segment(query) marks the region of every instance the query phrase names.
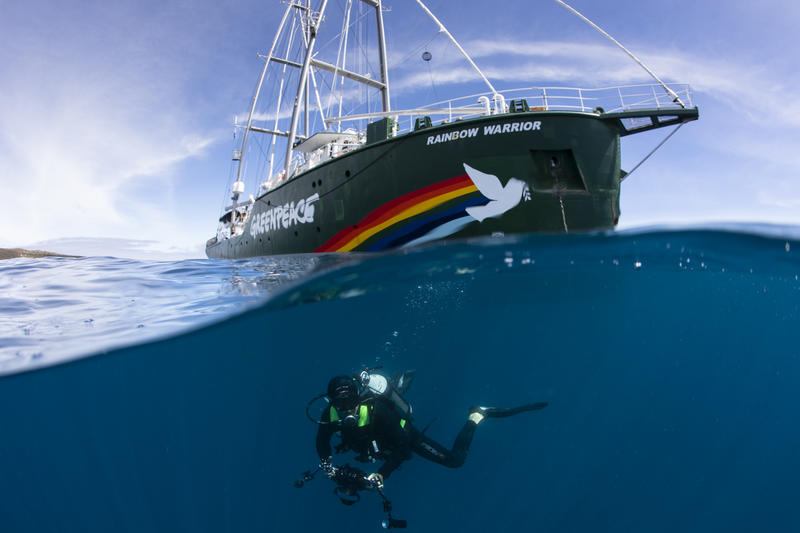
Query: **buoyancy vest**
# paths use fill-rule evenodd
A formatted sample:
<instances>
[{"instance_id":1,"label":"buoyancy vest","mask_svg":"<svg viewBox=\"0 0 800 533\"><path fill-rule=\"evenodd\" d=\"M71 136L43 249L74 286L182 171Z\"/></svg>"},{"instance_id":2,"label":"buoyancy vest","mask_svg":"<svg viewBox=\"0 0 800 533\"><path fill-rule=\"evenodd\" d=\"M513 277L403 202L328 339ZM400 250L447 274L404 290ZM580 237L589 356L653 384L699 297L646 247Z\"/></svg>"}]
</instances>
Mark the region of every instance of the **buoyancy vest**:
<instances>
[{"instance_id":1,"label":"buoyancy vest","mask_svg":"<svg viewBox=\"0 0 800 533\"><path fill-rule=\"evenodd\" d=\"M371 423L371 414L374 408L373 403L365 404L358 404L358 415L356 427L365 427ZM335 407L331 406L329 413L329 420L333 423L343 420L338 411ZM407 421L405 418L401 418L400 423L401 428L405 428ZM355 415L347 415L351 417Z\"/></svg>"},{"instance_id":2,"label":"buoyancy vest","mask_svg":"<svg viewBox=\"0 0 800 533\"><path fill-rule=\"evenodd\" d=\"M372 407L371 405L361 404L358 407L358 412L357 427L366 427L370 422ZM342 418L335 407L331 406L329 415L330 421L334 423L342 420Z\"/></svg>"}]
</instances>

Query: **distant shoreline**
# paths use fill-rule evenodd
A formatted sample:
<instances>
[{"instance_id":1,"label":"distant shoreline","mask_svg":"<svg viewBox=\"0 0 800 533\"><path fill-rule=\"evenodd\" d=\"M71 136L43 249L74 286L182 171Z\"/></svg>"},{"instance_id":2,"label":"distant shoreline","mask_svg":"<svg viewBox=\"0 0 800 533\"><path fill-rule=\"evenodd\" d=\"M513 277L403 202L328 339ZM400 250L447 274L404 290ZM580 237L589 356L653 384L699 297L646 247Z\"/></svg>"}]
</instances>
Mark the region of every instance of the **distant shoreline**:
<instances>
[{"instance_id":1,"label":"distant shoreline","mask_svg":"<svg viewBox=\"0 0 800 533\"><path fill-rule=\"evenodd\" d=\"M68 255L38 250L27 250L19 248L8 249L0 248L0 260L19 258L32 258L55 257L65 257L76 258L81 256Z\"/></svg>"}]
</instances>

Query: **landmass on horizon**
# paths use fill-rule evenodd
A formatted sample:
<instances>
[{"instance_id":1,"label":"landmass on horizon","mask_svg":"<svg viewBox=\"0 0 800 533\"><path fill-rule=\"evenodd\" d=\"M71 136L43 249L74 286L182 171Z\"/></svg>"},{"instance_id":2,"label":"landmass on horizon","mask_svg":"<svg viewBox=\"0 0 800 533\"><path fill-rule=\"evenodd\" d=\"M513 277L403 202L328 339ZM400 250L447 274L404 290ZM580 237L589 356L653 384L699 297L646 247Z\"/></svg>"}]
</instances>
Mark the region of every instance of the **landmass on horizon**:
<instances>
[{"instance_id":1,"label":"landmass on horizon","mask_svg":"<svg viewBox=\"0 0 800 533\"><path fill-rule=\"evenodd\" d=\"M62 254L39 250L28 250L20 248L14 248L10 249L6 248L0 248L0 260L19 258L32 258L55 257L62 257L77 258L82 256Z\"/></svg>"}]
</instances>

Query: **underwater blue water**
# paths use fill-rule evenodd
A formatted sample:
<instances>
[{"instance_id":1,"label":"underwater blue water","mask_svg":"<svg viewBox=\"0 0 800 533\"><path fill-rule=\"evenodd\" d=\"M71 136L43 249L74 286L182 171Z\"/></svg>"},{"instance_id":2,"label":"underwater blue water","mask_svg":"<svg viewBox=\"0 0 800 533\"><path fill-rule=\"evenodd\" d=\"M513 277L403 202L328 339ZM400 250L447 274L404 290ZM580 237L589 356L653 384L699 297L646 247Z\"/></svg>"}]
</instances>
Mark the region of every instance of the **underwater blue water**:
<instances>
[{"instance_id":1,"label":"underwater blue water","mask_svg":"<svg viewBox=\"0 0 800 533\"><path fill-rule=\"evenodd\" d=\"M333 485L321 475L299 490L292 485L304 470L315 467L314 426L305 416L306 402L323 391L329 377L381 364L388 373L415 368L417 377L407 395L420 428L433 421L427 434L449 446L473 404L506 405L547 400L546 410L480 423L465 466L453 471L415 456L387 479L385 493L412 531L800 531L797 480L800 476L800 354L798 348L800 245L797 228L742 227L735 230L686 230L586 236L532 236L440 244L386 254L331 258L307 256L236 261L133 262L109 258L18 260L0 262L0 523L4 531L374 531L384 516L378 495L366 493L354 507L344 507L332 493Z\"/></svg>"}]
</instances>

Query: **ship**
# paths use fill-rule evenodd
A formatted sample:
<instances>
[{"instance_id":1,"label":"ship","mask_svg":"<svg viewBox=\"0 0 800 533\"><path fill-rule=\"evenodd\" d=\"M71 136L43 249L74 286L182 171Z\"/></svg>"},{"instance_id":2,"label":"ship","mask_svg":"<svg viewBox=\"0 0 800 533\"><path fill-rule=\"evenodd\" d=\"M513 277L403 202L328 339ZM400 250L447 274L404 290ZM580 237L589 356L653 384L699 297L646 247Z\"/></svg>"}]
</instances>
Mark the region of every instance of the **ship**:
<instances>
[{"instance_id":1,"label":"ship","mask_svg":"<svg viewBox=\"0 0 800 533\"><path fill-rule=\"evenodd\" d=\"M335 16L327 0L295 0L287 4L268 53L260 56L264 62L246 119L236 119L236 141L226 195L215 236L205 243L209 258L239 258L281 254L380 251L438 240L537 232L552 233L587 232L614 229L620 217L620 184L630 174L621 169L621 137L675 125L673 132L699 116L689 85L664 83L616 40L605 34L652 75L657 83L598 88L528 87L499 91L455 38L421 0L415 0L437 30L451 40L485 85L487 91L425 104L393 109L384 15L387 9L382 0L346 0ZM369 19L372 31L355 29ZM350 51L357 36L361 41L359 52ZM563 1L556 0L604 33ZM422 61L428 61L431 53L424 51ZM363 47L365 36L372 45Z\"/></svg>"}]
</instances>

